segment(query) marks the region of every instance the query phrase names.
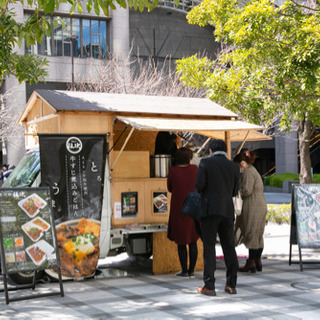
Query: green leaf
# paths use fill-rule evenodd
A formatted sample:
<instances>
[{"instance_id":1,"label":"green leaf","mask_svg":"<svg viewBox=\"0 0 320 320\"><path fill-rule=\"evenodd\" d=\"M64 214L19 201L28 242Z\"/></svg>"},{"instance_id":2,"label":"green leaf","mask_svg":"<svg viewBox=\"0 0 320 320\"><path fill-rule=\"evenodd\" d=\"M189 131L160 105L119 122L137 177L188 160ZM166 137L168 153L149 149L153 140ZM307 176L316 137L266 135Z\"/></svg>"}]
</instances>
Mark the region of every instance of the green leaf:
<instances>
[{"instance_id":1,"label":"green leaf","mask_svg":"<svg viewBox=\"0 0 320 320\"><path fill-rule=\"evenodd\" d=\"M79 1L79 3L77 3L77 8L80 15L82 12L82 5Z\"/></svg>"},{"instance_id":2,"label":"green leaf","mask_svg":"<svg viewBox=\"0 0 320 320\"><path fill-rule=\"evenodd\" d=\"M144 1L143 0L139 0L139 11L142 12L143 12L144 8L145 8Z\"/></svg>"},{"instance_id":3,"label":"green leaf","mask_svg":"<svg viewBox=\"0 0 320 320\"><path fill-rule=\"evenodd\" d=\"M125 0L117 0L117 3L123 8L127 8L127 4ZM130 1L130 0L127 2L129 3Z\"/></svg>"},{"instance_id":4,"label":"green leaf","mask_svg":"<svg viewBox=\"0 0 320 320\"><path fill-rule=\"evenodd\" d=\"M70 13L71 15L75 12L76 4L75 2L71 7L70 9Z\"/></svg>"},{"instance_id":5,"label":"green leaf","mask_svg":"<svg viewBox=\"0 0 320 320\"><path fill-rule=\"evenodd\" d=\"M86 4L86 8L89 13L91 12L92 8L92 0L88 0Z\"/></svg>"},{"instance_id":6,"label":"green leaf","mask_svg":"<svg viewBox=\"0 0 320 320\"><path fill-rule=\"evenodd\" d=\"M55 0L47 0L47 4L45 5L44 12L46 14L50 13L52 14L54 13L55 5Z\"/></svg>"},{"instance_id":7,"label":"green leaf","mask_svg":"<svg viewBox=\"0 0 320 320\"><path fill-rule=\"evenodd\" d=\"M100 14L100 9L99 0L94 0L94 10L95 14L99 16Z\"/></svg>"}]
</instances>

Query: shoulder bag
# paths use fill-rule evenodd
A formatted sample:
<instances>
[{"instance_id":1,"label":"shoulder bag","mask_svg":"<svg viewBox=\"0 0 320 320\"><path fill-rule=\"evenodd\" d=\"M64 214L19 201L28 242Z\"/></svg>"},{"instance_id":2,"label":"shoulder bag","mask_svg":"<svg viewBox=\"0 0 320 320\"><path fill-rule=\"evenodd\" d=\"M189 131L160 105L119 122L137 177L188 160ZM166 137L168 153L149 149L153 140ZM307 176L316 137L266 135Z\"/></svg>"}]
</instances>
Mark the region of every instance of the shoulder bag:
<instances>
[{"instance_id":1,"label":"shoulder bag","mask_svg":"<svg viewBox=\"0 0 320 320\"><path fill-rule=\"evenodd\" d=\"M196 220L199 220L205 216L206 216L207 201L206 200L201 193L198 192L194 190L190 191L188 195L184 201L182 207L182 213Z\"/></svg>"},{"instance_id":2,"label":"shoulder bag","mask_svg":"<svg viewBox=\"0 0 320 320\"><path fill-rule=\"evenodd\" d=\"M240 215L242 211L243 201L241 196L240 191L239 191L237 196L233 197L234 207L235 214L238 216Z\"/></svg>"}]
</instances>

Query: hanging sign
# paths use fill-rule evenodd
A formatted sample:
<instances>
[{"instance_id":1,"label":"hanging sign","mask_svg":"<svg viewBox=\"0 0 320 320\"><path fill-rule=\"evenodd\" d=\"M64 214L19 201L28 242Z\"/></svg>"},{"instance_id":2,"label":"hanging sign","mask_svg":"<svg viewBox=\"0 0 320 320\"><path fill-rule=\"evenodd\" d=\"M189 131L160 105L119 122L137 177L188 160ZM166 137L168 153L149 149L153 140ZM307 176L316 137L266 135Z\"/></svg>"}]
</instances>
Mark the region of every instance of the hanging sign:
<instances>
[{"instance_id":1,"label":"hanging sign","mask_svg":"<svg viewBox=\"0 0 320 320\"><path fill-rule=\"evenodd\" d=\"M52 191L52 206L55 219L61 264L61 272L64 277L77 278L87 277L94 274L97 266L99 255L100 223L101 217L106 149L106 135L63 135L40 134L39 138L41 171L41 185L49 186Z\"/></svg>"}]
</instances>

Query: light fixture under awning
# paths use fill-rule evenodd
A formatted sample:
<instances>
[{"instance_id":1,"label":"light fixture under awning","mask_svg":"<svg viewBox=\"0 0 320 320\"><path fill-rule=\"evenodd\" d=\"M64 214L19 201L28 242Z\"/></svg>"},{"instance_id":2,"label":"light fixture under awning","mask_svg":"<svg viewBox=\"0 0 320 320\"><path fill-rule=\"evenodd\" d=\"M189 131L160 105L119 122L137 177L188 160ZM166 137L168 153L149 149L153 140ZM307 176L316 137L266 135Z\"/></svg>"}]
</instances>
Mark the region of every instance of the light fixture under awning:
<instances>
[{"instance_id":1,"label":"light fixture under awning","mask_svg":"<svg viewBox=\"0 0 320 320\"><path fill-rule=\"evenodd\" d=\"M117 116L117 119L139 130L156 131L191 131L213 138L225 140L225 132L230 132L230 141L243 141L245 138L247 141L264 140L268 140L272 138L258 131L264 129L264 127L240 121L232 120L199 120L179 119L157 118L129 117L125 117Z\"/></svg>"}]
</instances>

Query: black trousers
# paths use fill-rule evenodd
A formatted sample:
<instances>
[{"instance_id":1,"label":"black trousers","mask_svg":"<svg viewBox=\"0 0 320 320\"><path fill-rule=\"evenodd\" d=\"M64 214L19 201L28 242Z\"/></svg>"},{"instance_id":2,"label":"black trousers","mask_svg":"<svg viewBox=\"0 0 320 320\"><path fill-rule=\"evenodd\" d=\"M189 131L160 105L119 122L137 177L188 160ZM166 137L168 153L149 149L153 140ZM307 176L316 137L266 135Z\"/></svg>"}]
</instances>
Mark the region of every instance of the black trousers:
<instances>
[{"instance_id":1,"label":"black trousers","mask_svg":"<svg viewBox=\"0 0 320 320\"><path fill-rule=\"evenodd\" d=\"M193 273L197 261L198 251L197 244L198 243L195 242L188 244L189 248L189 267L188 269L187 262L188 258L187 245L178 245L178 251L179 259L183 273L188 273L186 272Z\"/></svg>"},{"instance_id":2,"label":"black trousers","mask_svg":"<svg viewBox=\"0 0 320 320\"><path fill-rule=\"evenodd\" d=\"M235 248L234 237L234 222L232 218L225 218L221 216L210 216L201 220L201 225L203 245L204 273L204 279L205 287L211 290L215 288L215 282L214 273L216 269L216 253L215 246L217 233L219 236L222 248L227 269L226 274L226 285L232 287L236 287L237 277L239 266L238 260Z\"/></svg>"}]
</instances>

